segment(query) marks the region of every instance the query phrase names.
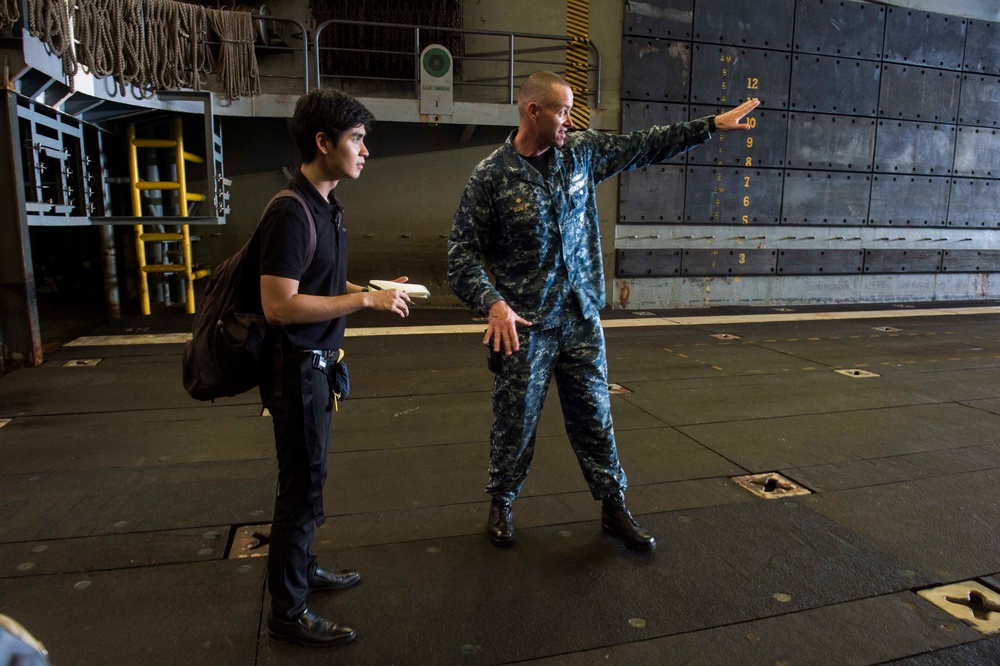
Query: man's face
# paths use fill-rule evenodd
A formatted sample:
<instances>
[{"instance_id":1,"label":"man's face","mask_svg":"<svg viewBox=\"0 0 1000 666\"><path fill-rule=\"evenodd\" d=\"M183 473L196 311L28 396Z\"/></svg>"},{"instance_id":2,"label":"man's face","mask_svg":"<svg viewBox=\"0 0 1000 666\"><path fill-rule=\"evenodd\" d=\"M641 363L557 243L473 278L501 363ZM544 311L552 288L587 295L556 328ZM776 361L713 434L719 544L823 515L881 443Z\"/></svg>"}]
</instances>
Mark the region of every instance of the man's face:
<instances>
[{"instance_id":1,"label":"man's face","mask_svg":"<svg viewBox=\"0 0 1000 666\"><path fill-rule=\"evenodd\" d=\"M539 136L546 145L560 147L564 144L567 130L572 127L571 112L573 101L573 95L570 88L563 86L553 86L551 94L545 102L540 105L537 122Z\"/></svg>"},{"instance_id":2,"label":"man's face","mask_svg":"<svg viewBox=\"0 0 1000 666\"><path fill-rule=\"evenodd\" d=\"M324 156L324 160L329 180L338 181L344 178L357 179L364 167L365 159L369 154L364 142L366 132L363 125L359 125L354 128L347 130L340 138L335 147Z\"/></svg>"}]
</instances>

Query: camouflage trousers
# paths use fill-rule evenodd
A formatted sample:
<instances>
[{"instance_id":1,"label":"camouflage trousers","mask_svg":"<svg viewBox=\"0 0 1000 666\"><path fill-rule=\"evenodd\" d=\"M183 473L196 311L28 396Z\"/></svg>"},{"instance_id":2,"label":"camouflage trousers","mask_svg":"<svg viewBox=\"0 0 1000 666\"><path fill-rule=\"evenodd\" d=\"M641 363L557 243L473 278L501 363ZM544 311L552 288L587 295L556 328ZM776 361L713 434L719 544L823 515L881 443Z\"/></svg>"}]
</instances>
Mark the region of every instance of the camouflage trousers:
<instances>
[{"instance_id":1,"label":"camouflage trousers","mask_svg":"<svg viewBox=\"0 0 1000 666\"><path fill-rule=\"evenodd\" d=\"M517 496L528 473L533 457L538 422L551 377L555 376L567 434L593 497L600 500L626 489L627 480L618 458L610 409L604 336L599 320L582 319L545 330L519 329L520 350L504 358L503 366L494 379L493 396L494 421L491 434L491 455L487 493L495 497L511 501Z\"/></svg>"}]
</instances>

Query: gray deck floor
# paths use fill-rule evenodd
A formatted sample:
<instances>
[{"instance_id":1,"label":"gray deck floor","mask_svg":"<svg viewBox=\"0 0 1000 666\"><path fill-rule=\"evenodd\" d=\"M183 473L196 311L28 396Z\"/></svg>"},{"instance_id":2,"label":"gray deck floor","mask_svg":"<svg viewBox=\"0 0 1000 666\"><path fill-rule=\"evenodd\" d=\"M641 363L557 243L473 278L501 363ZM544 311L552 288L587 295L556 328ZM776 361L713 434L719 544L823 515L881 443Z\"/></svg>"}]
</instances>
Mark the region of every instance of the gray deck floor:
<instances>
[{"instance_id":1,"label":"gray deck floor","mask_svg":"<svg viewBox=\"0 0 1000 666\"><path fill-rule=\"evenodd\" d=\"M717 318L777 313L775 309L655 313L688 317L684 325L612 326L639 322L637 314L608 313L609 379L632 391L612 398L621 458L630 480L629 505L660 543L653 554L631 554L600 533L598 504L590 498L563 429L554 386L541 421L534 467L515 507L518 541L510 550L495 550L484 537L491 379L477 333L352 336L346 342L354 392L333 419L326 504L331 519L317 534L316 550L325 566L361 569L364 581L350 591L315 596L313 610L356 627L359 639L345 647L309 650L270 642L261 626L269 605L262 558L226 559L237 528L269 523L275 476L270 424L254 392L208 405L191 400L180 385L181 344L63 346L49 353L43 365L0 376L0 613L14 617L47 646L54 664L503 664L877 664L1000 663L1000 642L926 602L916 590L970 579L996 589L1000 568L1000 314L958 308L952 316L930 310L829 320L804 307L802 321L753 321ZM796 498L760 499L737 485L729 477L777 471L814 492ZM188 316L113 321L93 335L145 335L190 330ZM475 324L466 312L422 310L401 326ZM392 326L391 320L358 317L349 327ZM860 379L833 372L860 368L880 376ZM77 359L101 359L93 368L63 365Z\"/></svg>"}]
</instances>

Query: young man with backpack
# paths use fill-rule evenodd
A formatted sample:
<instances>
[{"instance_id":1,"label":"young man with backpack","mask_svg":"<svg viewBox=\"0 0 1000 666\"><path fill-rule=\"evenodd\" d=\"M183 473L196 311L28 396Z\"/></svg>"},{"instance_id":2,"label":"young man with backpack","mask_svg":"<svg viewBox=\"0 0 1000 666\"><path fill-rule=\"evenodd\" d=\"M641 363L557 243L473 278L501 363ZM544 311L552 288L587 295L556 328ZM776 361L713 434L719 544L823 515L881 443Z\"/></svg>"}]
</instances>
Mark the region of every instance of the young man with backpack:
<instances>
[{"instance_id":1,"label":"young man with backpack","mask_svg":"<svg viewBox=\"0 0 1000 666\"><path fill-rule=\"evenodd\" d=\"M363 141L373 116L359 101L331 88L312 91L298 100L290 128L303 163L288 186L305 200L313 219L295 198L276 199L263 215L258 230L260 249L260 293L263 312L281 345L268 345L261 361L260 390L262 402L272 415L278 464L278 485L269 543L268 584L272 600L266 627L271 638L301 645L316 646L342 644L355 638L355 630L316 615L307 607L307 597L314 592L346 589L361 580L357 571L328 571L319 566L311 548L315 527L324 523L323 497L333 401L328 376L338 361L344 335L346 315L367 308L408 316L409 297L399 290L369 291L347 281L347 235L343 220L344 208L333 192L341 180L359 178L368 152Z\"/></svg>"}]
</instances>

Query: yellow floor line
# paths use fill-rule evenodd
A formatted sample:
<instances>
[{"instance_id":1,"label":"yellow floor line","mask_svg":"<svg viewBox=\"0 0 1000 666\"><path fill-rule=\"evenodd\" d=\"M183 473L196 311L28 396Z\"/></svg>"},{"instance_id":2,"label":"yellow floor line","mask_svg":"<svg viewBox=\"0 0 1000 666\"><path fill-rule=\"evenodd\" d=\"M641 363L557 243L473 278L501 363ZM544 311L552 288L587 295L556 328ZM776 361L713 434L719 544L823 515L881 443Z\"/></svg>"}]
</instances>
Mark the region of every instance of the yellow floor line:
<instances>
[{"instance_id":1,"label":"yellow floor line","mask_svg":"<svg viewBox=\"0 0 1000 666\"><path fill-rule=\"evenodd\" d=\"M661 326L685 326L816 321L825 321L943 316L1000 314L1000 307L969 307L968 308L904 309L857 311L704 316L680 317L647 317L632 319L615 319L602 322L604 329ZM347 328L346 337L361 337L484 333L485 323L456 325L379 327L359 328ZM134 345L153 344L183 344L192 338L190 333L118 335L110 336L84 336L65 344L68 347Z\"/></svg>"}]
</instances>

